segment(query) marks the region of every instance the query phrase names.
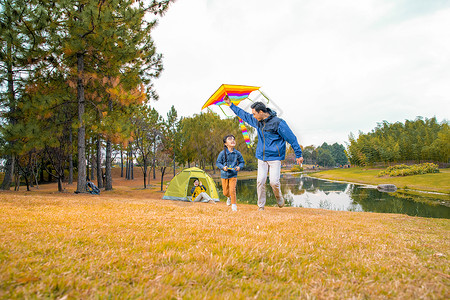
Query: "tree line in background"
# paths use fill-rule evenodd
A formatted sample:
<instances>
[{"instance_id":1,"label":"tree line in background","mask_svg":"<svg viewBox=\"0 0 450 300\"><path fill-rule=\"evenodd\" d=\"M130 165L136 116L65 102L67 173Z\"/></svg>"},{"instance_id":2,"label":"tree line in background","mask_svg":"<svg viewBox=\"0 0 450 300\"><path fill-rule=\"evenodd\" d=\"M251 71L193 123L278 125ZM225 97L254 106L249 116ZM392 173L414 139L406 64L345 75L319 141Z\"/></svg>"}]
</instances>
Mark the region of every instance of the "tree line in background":
<instances>
[{"instance_id":1,"label":"tree line in background","mask_svg":"<svg viewBox=\"0 0 450 300\"><path fill-rule=\"evenodd\" d=\"M416 162L425 161L445 163L449 163L450 155L450 131L448 121L438 122L435 117L429 119L427 118L418 117L415 121L406 120L405 123L398 122L391 124L385 121L381 123L373 130L366 134L360 132L358 138L355 138L353 134L350 134L347 152L351 164L361 166L365 166L380 163L387 164L397 162L415 161Z\"/></svg>"},{"instance_id":2,"label":"tree line in background","mask_svg":"<svg viewBox=\"0 0 450 300\"><path fill-rule=\"evenodd\" d=\"M68 181L72 183L75 166L77 177L77 192L85 192L89 155L95 155L97 175L101 179L101 155L104 148L106 161L105 174L105 189L112 189L111 172L112 153L114 149L133 153L129 145L136 139L132 121L141 118L139 114L149 100L157 98L151 81L162 72L161 55L156 52L150 33L156 24L151 16L164 14L171 0L135 1L109 0L85 1L60 0L52 1L28 0L0 0L0 90L1 154L5 162L5 174L1 189L9 189L15 177L21 176L27 183L44 171L58 181L58 190L62 189L61 182L66 178L65 171L69 170Z\"/></svg>"},{"instance_id":3,"label":"tree line in background","mask_svg":"<svg viewBox=\"0 0 450 300\"><path fill-rule=\"evenodd\" d=\"M336 143L329 145L325 142L321 146L317 147L312 145L304 147L303 150L304 164L317 165L325 167L330 167L341 166L345 165L349 163L348 159L346 155L345 148L343 145Z\"/></svg>"}]
</instances>

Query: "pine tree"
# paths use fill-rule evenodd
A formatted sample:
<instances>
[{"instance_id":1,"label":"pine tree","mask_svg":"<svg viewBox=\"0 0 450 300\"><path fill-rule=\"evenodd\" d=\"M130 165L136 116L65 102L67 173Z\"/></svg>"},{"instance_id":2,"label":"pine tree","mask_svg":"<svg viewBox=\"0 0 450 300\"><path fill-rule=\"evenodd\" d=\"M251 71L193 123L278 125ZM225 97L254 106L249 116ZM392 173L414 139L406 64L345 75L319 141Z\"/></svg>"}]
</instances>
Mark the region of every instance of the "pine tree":
<instances>
[{"instance_id":1,"label":"pine tree","mask_svg":"<svg viewBox=\"0 0 450 300\"><path fill-rule=\"evenodd\" d=\"M37 66L45 55L45 52L42 47L44 40L42 32L48 23L48 17L44 10L39 6L39 1L28 0L2 0L0 3L0 81L2 86L6 81L7 89L0 97L0 107L3 107L6 111L4 115L7 119L7 123L2 126L2 132L0 133L5 141L3 152L7 155L6 164L6 173L1 188L4 189L9 189L11 184L15 161L16 156L20 155L15 151L22 147L14 144L20 139L20 135L11 136L14 130L17 135L16 127L21 116L21 101L27 100L24 96L24 90L29 78L38 68ZM3 90L1 85L0 89Z\"/></svg>"},{"instance_id":2,"label":"pine tree","mask_svg":"<svg viewBox=\"0 0 450 300\"><path fill-rule=\"evenodd\" d=\"M176 154L178 153L179 143L179 126L178 115L176 110L173 104L167 115L167 119L165 123L165 142L167 146L167 150L169 154L172 158L173 170L173 176L177 175L176 174Z\"/></svg>"},{"instance_id":3,"label":"pine tree","mask_svg":"<svg viewBox=\"0 0 450 300\"><path fill-rule=\"evenodd\" d=\"M54 2L53 10L60 13L55 14L55 23L59 24L54 36L55 43L62 45L60 51L76 85L76 89L78 108L78 119L77 123L78 135L78 169L77 192L85 192L86 164L86 158L85 154L86 126L91 127L92 132L106 137L107 143L107 190L112 188L110 177L111 145L115 132L106 130L102 132L102 123L112 124L112 120L104 120L104 113L112 114L115 109L122 110L115 105L128 105L143 102L142 95L155 96L151 83L152 78L158 75L161 69L161 56L156 54L150 33L156 22L146 22L148 13L162 14L168 7L170 1L152 1L142 2L113 0L109 1L80 1L60 0ZM115 118L119 122L125 118ZM109 128L121 127L121 124Z\"/></svg>"}]
</instances>

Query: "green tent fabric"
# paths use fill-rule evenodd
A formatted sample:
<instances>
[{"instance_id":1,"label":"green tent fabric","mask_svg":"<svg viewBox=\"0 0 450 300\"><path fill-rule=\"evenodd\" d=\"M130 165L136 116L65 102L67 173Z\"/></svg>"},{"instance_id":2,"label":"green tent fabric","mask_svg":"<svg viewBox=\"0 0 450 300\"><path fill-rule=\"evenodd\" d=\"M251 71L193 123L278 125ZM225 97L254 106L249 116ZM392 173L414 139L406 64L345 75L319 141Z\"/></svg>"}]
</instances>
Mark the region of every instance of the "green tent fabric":
<instances>
[{"instance_id":1,"label":"green tent fabric","mask_svg":"<svg viewBox=\"0 0 450 300\"><path fill-rule=\"evenodd\" d=\"M209 175L199 168L194 167L185 169L176 175L170 182L162 199L171 200L191 201L191 188L194 186L193 183L195 179L199 179L205 187L207 192L211 197L214 201L218 202L219 198L217 190L215 184L213 180Z\"/></svg>"}]
</instances>

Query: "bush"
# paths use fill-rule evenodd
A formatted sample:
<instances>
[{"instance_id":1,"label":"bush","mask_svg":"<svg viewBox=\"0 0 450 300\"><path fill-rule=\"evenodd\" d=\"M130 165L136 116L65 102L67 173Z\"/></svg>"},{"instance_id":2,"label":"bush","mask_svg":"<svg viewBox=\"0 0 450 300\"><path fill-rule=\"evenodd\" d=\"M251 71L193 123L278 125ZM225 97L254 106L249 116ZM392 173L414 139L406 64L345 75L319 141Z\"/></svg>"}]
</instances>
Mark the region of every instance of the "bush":
<instances>
[{"instance_id":1,"label":"bush","mask_svg":"<svg viewBox=\"0 0 450 300\"><path fill-rule=\"evenodd\" d=\"M250 163L246 163L243 169L243 170L248 171L252 171L257 170L258 164L257 166L257 162L248 162Z\"/></svg>"},{"instance_id":2,"label":"bush","mask_svg":"<svg viewBox=\"0 0 450 300\"><path fill-rule=\"evenodd\" d=\"M402 164L403 165L397 165L389 167L385 170L382 171L378 173L378 177L385 176L397 177L398 176L405 176L422 174L433 173L438 173L439 169L437 164L429 163L422 163L424 164L414 165L410 165L410 166Z\"/></svg>"},{"instance_id":3,"label":"bush","mask_svg":"<svg viewBox=\"0 0 450 300\"><path fill-rule=\"evenodd\" d=\"M303 171L303 167L301 167L298 165L293 165L291 169L291 172L301 172Z\"/></svg>"}]
</instances>

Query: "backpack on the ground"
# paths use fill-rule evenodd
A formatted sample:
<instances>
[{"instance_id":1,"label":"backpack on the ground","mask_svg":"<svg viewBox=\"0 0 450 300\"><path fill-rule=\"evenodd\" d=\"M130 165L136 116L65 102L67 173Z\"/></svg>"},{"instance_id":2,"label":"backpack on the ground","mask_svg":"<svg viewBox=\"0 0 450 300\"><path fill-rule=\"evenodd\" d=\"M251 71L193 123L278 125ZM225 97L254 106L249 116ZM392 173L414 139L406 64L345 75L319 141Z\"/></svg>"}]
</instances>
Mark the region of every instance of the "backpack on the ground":
<instances>
[{"instance_id":1,"label":"backpack on the ground","mask_svg":"<svg viewBox=\"0 0 450 300\"><path fill-rule=\"evenodd\" d=\"M86 188L89 193L98 195L99 193L100 195L100 189L93 183L89 181L86 184Z\"/></svg>"}]
</instances>

